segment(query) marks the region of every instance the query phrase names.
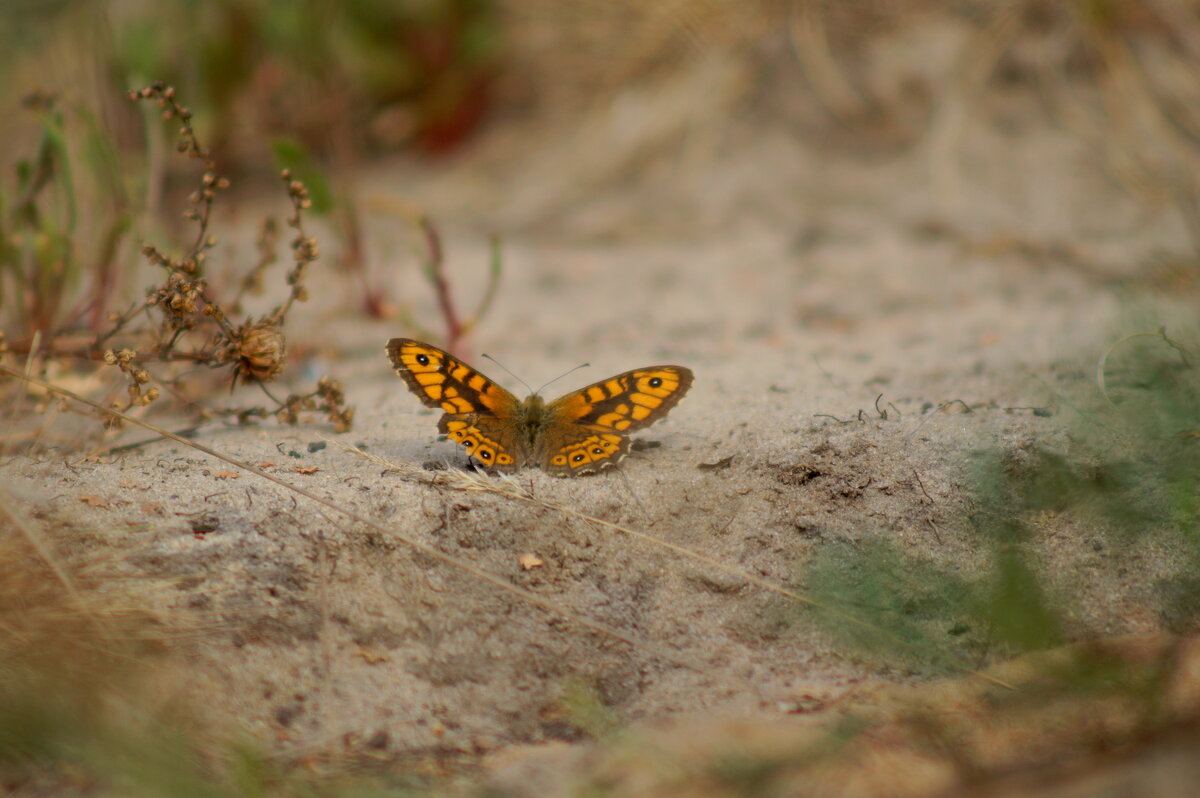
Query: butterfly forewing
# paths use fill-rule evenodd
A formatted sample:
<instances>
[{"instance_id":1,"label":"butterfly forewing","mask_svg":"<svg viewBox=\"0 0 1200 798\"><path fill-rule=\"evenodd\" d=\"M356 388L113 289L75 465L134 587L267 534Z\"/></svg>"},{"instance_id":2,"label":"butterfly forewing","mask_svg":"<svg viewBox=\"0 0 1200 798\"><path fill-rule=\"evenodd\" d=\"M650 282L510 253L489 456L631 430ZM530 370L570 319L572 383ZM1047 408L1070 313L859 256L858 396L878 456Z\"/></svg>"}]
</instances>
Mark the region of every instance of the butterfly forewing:
<instances>
[{"instance_id":1,"label":"butterfly forewing","mask_svg":"<svg viewBox=\"0 0 1200 798\"><path fill-rule=\"evenodd\" d=\"M519 403L515 396L476 370L436 347L412 339L394 338L387 343L388 356L397 374L404 378L410 389L427 406L441 409L450 414L479 413L489 412L498 415L513 415Z\"/></svg>"},{"instance_id":2,"label":"butterfly forewing","mask_svg":"<svg viewBox=\"0 0 1200 798\"><path fill-rule=\"evenodd\" d=\"M667 414L686 394L693 381L692 371L684 367L664 365L633 370L593 384L554 401L548 408L551 414L584 426L594 426L627 434L647 427Z\"/></svg>"}]
</instances>

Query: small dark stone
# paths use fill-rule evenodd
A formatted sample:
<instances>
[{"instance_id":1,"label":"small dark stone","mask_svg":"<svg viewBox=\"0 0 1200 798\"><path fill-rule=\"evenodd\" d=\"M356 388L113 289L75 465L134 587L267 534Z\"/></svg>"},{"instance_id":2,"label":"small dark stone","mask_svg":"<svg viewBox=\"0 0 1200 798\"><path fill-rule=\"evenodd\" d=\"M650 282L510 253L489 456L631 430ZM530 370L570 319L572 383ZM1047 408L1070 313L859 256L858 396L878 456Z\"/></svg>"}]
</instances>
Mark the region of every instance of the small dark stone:
<instances>
[{"instance_id":1,"label":"small dark stone","mask_svg":"<svg viewBox=\"0 0 1200 798\"><path fill-rule=\"evenodd\" d=\"M295 704L287 704L276 708L274 712L274 718L277 723L284 727L289 727L300 713L302 708Z\"/></svg>"},{"instance_id":2,"label":"small dark stone","mask_svg":"<svg viewBox=\"0 0 1200 798\"><path fill-rule=\"evenodd\" d=\"M377 750L385 750L388 746L390 738L387 732L383 730L377 730L366 742L366 747Z\"/></svg>"},{"instance_id":3,"label":"small dark stone","mask_svg":"<svg viewBox=\"0 0 1200 798\"><path fill-rule=\"evenodd\" d=\"M190 529L191 533L198 536L202 536L211 532L216 531L219 527L219 519L214 515L207 515L207 514L194 519L190 523Z\"/></svg>"},{"instance_id":4,"label":"small dark stone","mask_svg":"<svg viewBox=\"0 0 1200 798\"><path fill-rule=\"evenodd\" d=\"M201 610L205 610L210 608L212 604L212 600L210 595L201 593L190 597L187 604L189 609Z\"/></svg>"},{"instance_id":5,"label":"small dark stone","mask_svg":"<svg viewBox=\"0 0 1200 798\"><path fill-rule=\"evenodd\" d=\"M326 448L327 444L323 441L315 441L307 444L307 449L309 453L314 453L322 450Z\"/></svg>"}]
</instances>

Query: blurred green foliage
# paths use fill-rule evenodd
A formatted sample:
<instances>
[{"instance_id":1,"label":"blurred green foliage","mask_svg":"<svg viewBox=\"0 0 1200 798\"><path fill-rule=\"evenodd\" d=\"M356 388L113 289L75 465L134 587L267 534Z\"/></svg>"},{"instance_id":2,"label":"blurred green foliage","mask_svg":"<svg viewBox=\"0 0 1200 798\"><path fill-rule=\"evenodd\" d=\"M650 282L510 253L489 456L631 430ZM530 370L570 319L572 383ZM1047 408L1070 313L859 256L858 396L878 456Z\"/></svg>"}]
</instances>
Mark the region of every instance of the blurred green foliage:
<instances>
[{"instance_id":1,"label":"blurred green foliage","mask_svg":"<svg viewBox=\"0 0 1200 798\"><path fill-rule=\"evenodd\" d=\"M117 277L117 252L133 221L112 143L86 109L74 107L66 114L52 95L30 95L23 104L35 117L40 135L31 154L17 159L10 180L0 180L0 306L6 310L0 321L9 335L29 336L56 331L71 319L79 328L98 326L104 319L105 306ZM89 286L83 305L70 307L84 281ZM80 216L80 203L87 201L88 212Z\"/></svg>"},{"instance_id":2,"label":"blurred green foliage","mask_svg":"<svg viewBox=\"0 0 1200 798\"><path fill-rule=\"evenodd\" d=\"M433 152L455 146L473 131L486 111L500 44L490 0L248 0L174 0L122 7L112 12L115 65L131 84L163 79L191 98L199 115L210 120L212 131L205 137L219 153L251 123L250 134L294 136L315 154L355 155L372 148L412 144Z\"/></svg>"},{"instance_id":3,"label":"blurred green foliage","mask_svg":"<svg viewBox=\"0 0 1200 798\"><path fill-rule=\"evenodd\" d=\"M983 447L972 462L974 489L968 523L988 556L984 575L974 580L910 554L883 540L823 548L804 575L819 606L811 612L831 633L872 656L939 669L977 668L989 656L1005 656L1050 648L1066 641L1068 621L1081 616L1070 592L1052 587L1071 575L1050 575L1040 561L1039 523L1086 533L1118 553L1151 533L1168 542L1175 573L1154 587L1160 602L1154 609L1165 626L1180 633L1195 628L1200 615L1200 375L1196 334L1187 333L1185 344L1161 331L1132 334L1118 340L1099 363L1097 380L1078 401L1066 402L1075 421L1068 422L1063 449L1042 442L1009 450ZM1109 558L1108 567L1121 567L1121 557Z\"/></svg>"}]
</instances>

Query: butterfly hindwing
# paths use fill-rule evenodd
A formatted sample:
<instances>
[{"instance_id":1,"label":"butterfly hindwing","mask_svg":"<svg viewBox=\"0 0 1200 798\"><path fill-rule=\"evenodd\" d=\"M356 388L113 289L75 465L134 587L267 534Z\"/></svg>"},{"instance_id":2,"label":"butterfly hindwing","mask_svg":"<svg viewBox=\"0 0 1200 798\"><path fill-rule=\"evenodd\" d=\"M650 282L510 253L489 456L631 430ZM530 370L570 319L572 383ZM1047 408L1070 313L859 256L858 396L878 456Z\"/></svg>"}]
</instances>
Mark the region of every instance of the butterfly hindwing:
<instances>
[{"instance_id":1,"label":"butterfly hindwing","mask_svg":"<svg viewBox=\"0 0 1200 798\"><path fill-rule=\"evenodd\" d=\"M514 471L524 466L526 459L523 445L516 427L505 419L482 415L456 415L446 414L439 420L438 429L451 440L463 446L468 455L488 468L506 472Z\"/></svg>"},{"instance_id":2,"label":"butterfly hindwing","mask_svg":"<svg viewBox=\"0 0 1200 798\"><path fill-rule=\"evenodd\" d=\"M539 454L541 469L554 476L577 476L597 471L607 466L616 464L627 454L630 444L629 438L602 427L591 427L571 424L549 431Z\"/></svg>"}]
</instances>

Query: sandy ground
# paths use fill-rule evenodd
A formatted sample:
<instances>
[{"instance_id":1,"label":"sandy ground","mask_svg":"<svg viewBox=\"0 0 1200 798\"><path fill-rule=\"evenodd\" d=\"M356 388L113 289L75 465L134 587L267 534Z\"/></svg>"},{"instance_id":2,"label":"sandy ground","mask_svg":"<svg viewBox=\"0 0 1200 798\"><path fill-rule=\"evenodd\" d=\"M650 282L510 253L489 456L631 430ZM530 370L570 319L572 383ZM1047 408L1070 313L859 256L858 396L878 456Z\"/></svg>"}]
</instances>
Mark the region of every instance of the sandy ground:
<instances>
[{"instance_id":1,"label":"sandy ground","mask_svg":"<svg viewBox=\"0 0 1200 798\"><path fill-rule=\"evenodd\" d=\"M1062 394L1086 383L1097 356L1122 332L1120 280L1139 273L1155 252L1187 249L1183 228L1169 209L1149 213L1106 175L1087 145L1043 122L1018 99L999 97L997 110L1023 123L969 127L956 164L935 164L929 140L882 152L800 142L785 125L744 118L682 141L689 158L659 158L646 170L603 158L577 186L548 167L586 136L507 163L483 150L437 169L395 163L361 176L363 196L417 202L443 223L453 280L466 307L481 294L488 233L503 233L506 266L498 302L460 354L519 395L524 389L479 354L485 350L534 386L589 361L546 391L551 397L634 366L674 362L694 369L696 385L669 417L636 437L648 443L614 471L571 481L523 471L517 483L542 500L645 532L803 593L807 566L820 551L882 540L970 578L985 564L984 547L970 524L970 453L985 446L1013 452L1057 439L1073 411ZM397 463L465 465L455 446L437 440L435 420L390 372L383 343L414 330L363 321L345 307L351 292L331 291L297 313L292 339L316 346L315 368L341 378L358 413L354 432L339 437L323 426L207 428L197 440L248 463L272 463L272 473L571 610L610 625L698 666L691 670L573 623L414 551L398 540L173 442L157 442L96 463L21 456L2 464L0 476L71 558L99 557L106 579L136 582L168 625L193 630L174 655L188 670L191 693L215 716L283 754L478 755L526 743L581 739L601 726L645 723L675 716L758 717L788 713L804 700L835 698L861 679L923 680L933 674L909 663L884 664L848 650L787 600L722 571L564 513L501 495L453 491L408 479L336 446L335 438ZM1074 632L1121 633L1156 629L1154 586L1174 565L1150 540L1113 552L1085 531L1048 524L1043 541L1047 575L1075 598ZM437 311L392 217L374 212L369 229L374 271L419 320L437 330ZM976 653L983 644L974 631L946 644ZM535 795L536 782L516 779L505 789ZM525 571L517 559L526 553L544 564Z\"/></svg>"}]
</instances>

